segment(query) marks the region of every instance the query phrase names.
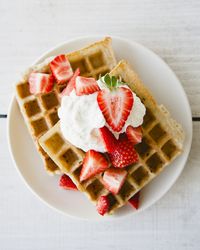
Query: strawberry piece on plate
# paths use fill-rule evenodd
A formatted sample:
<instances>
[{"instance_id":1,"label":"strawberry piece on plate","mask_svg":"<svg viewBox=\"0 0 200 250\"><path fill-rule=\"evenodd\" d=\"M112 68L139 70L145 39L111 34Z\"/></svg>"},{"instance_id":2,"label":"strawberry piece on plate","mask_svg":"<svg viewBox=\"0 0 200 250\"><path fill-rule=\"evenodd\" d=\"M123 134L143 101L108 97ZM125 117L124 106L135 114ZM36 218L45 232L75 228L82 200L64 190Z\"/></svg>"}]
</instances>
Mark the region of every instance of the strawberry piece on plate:
<instances>
[{"instance_id":1,"label":"strawberry piece on plate","mask_svg":"<svg viewBox=\"0 0 200 250\"><path fill-rule=\"evenodd\" d=\"M140 192L137 192L134 196L129 199L129 203L136 209L140 208L139 207L139 204Z\"/></svg>"},{"instance_id":2,"label":"strawberry piece on plate","mask_svg":"<svg viewBox=\"0 0 200 250\"><path fill-rule=\"evenodd\" d=\"M62 97L66 95L68 96L75 87L75 83L76 77L80 75L80 70L81 69L77 68L72 77L69 81L66 87L62 92L60 95L60 97Z\"/></svg>"},{"instance_id":3,"label":"strawberry piece on plate","mask_svg":"<svg viewBox=\"0 0 200 250\"><path fill-rule=\"evenodd\" d=\"M42 73L38 73L32 72L30 75L28 80L29 84L29 89L31 94L47 93L50 92L53 88L53 76L48 74Z\"/></svg>"},{"instance_id":4,"label":"strawberry piece on plate","mask_svg":"<svg viewBox=\"0 0 200 250\"><path fill-rule=\"evenodd\" d=\"M76 95L79 96L83 95L87 95L91 94L100 90L100 89L95 79L93 78L88 78L80 76L79 75L76 79L75 90L76 88Z\"/></svg>"},{"instance_id":5,"label":"strawberry piece on plate","mask_svg":"<svg viewBox=\"0 0 200 250\"><path fill-rule=\"evenodd\" d=\"M125 181L127 175L127 171L122 169L110 168L104 172L103 179L102 181L104 185L106 188L107 189L114 194L117 194L121 188Z\"/></svg>"},{"instance_id":6,"label":"strawberry piece on plate","mask_svg":"<svg viewBox=\"0 0 200 250\"><path fill-rule=\"evenodd\" d=\"M73 71L69 62L69 61L65 55L62 54L57 56L51 61L50 65L50 69L51 69L53 75L57 81L58 84L61 84L67 81L72 77L73 73Z\"/></svg>"},{"instance_id":7,"label":"strawberry piece on plate","mask_svg":"<svg viewBox=\"0 0 200 250\"><path fill-rule=\"evenodd\" d=\"M95 175L100 173L107 169L109 167L109 163L105 157L100 153L95 151L96 150L88 150L83 161L83 165L81 171L80 177L80 181L83 181L87 179L95 176Z\"/></svg>"},{"instance_id":8,"label":"strawberry piece on plate","mask_svg":"<svg viewBox=\"0 0 200 250\"><path fill-rule=\"evenodd\" d=\"M130 89L123 87L119 87L112 90L108 89L104 89L100 91L99 92L97 98L98 103L99 107L103 114L105 119L108 124L113 130L113 131L120 132L124 125L129 115L133 105L134 99L133 100L133 95Z\"/></svg>"},{"instance_id":9,"label":"strawberry piece on plate","mask_svg":"<svg viewBox=\"0 0 200 250\"><path fill-rule=\"evenodd\" d=\"M133 143L129 141L126 135L124 134L121 136L120 136L118 141L113 152L109 154L110 158L111 161L114 167L121 168L125 167L138 161L138 155L133 146Z\"/></svg>"},{"instance_id":10,"label":"strawberry piece on plate","mask_svg":"<svg viewBox=\"0 0 200 250\"><path fill-rule=\"evenodd\" d=\"M59 186L63 188L63 189L72 190L77 190L77 188L75 184L73 182L70 177L64 174L63 174L60 179L59 184Z\"/></svg>"},{"instance_id":11,"label":"strawberry piece on plate","mask_svg":"<svg viewBox=\"0 0 200 250\"><path fill-rule=\"evenodd\" d=\"M96 207L97 210L99 214L103 216L103 215L109 211L109 208L110 204L109 200L107 196L101 196L98 201Z\"/></svg>"},{"instance_id":12,"label":"strawberry piece on plate","mask_svg":"<svg viewBox=\"0 0 200 250\"><path fill-rule=\"evenodd\" d=\"M105 148L107 152L113 152L115 148L115 146L117 142L117 140L111 131L105 126L99 129L101 137L104 143Z\"/></svg>"},{"instance_id":13,"label":"strawberry piece on plate","mask_svg":"<svg viewBox=\"0 0 200 250\"><path fill-rule=\"evenodd\" d=\"M140 143L142 140L142 131L141 126L140 126L136 128L135 128L130 125L129 125L126 130L127 138L128 136L129 141L131 141L134 145Z\"/></svg>"}]
</instances>

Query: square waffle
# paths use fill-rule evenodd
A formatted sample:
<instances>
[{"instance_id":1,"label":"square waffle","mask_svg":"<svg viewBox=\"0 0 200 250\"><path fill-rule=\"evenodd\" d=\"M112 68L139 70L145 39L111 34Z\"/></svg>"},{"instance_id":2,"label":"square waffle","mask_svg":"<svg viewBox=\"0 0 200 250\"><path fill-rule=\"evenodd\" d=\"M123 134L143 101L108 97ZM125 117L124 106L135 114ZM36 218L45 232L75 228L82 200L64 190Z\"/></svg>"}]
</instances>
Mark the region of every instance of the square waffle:
<instances>
[{"instance_id":1,"label":"square waffle","mask_svg":"<svg viewBox=\"0 0 200 250\"><path fill-rule=\"evenodd\" d=\"M57 165L53 162L46 152L41 148L38 142L38 139L55 124L59 121L57 110L60 105L60 100L59 95L66 86L66 84L56 84L52 92L35 95L31 94L29 90L28 78L31 72L35 71L38 72L49 73L50 71L49 64L53 58L53 57L47 59L42 63L34 66L29 69L23 76L21 80L16 84L16 97L22 114L30 132L36 144L38 150L42 157L44 161L46 170L52 174L61 172ZM80 69L80 73L82 76L91 77L98 79L99 75L103 75L108 72L116 65L116 61L114 55L111 44L111 38L107 37L106 38L98 42L92 44L84 48L66 55L70 62L71 66L74 71L78 68Z\"/></svg>"},{"instance_id":2,"label":"square waffle","mask_svg":"<svg viewBox=\"0 0 200 250\"><path fill-rule=\"evenodd\" d=\"M127 167L128 175L124 184L118 194L114 195L104 188L101 181L102 175L98 175L93 178L80 183L79 178L84 156L84 152L71 145L63 136L61 131L59 122L45 134L40 138L39 143L52 159L60 167L61 171L69 175L77 186L79 190L83 192L88 196L90 200L96 203L101 195L108 195L111 205L108 213L113 213L118 208L126 204L129 199L146 185L154 178L181 153L183 145L184 135L182 128L176 121L172 119L166 108L162 105L158 105L147 88L143 84L140 80L137 75L126 61L121 61L111 72L110 74L121 78L123 82L126 82L131 89L140 97L146 108L146 113L142 127L143 133L143 138L141 143L136 145L135 148L139 156L139 160L138 162Z\"/></svg>"}]
</instances>

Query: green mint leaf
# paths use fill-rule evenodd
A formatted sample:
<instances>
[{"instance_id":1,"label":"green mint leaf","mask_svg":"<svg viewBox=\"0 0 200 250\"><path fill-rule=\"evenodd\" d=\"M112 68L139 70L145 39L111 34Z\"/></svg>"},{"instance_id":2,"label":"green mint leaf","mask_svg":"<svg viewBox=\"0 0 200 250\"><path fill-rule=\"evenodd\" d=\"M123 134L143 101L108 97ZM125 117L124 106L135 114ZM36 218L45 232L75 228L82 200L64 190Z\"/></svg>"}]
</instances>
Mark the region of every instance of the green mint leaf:
<instances>
[{"instance_id":1,"label":"green mint leaf","mask_svg":"<svg viewBox=\"0 0 200 250\"><path fill-rule=\"evenodd\" d=\"M104 77L104 82L108 85L106 86L111 87L111 79L109 75L110 74L106 74Z\"/></svg>"},{"instance_id":2,"label":"green mint leaf","mask_svg":"<svg viewBox=\"0 0 200 250\"><path fill-rule=\"evenodd\" d=\"M100 81L103 83L111 90L116 89L116 88L121 86L122 85L127 84L123 82L122 82L120 77L118 80L118 78L114 76L110 76L108 73L98 79L102 80Z\"/></svg>"},{"instance_id":3,"label":"green mint leaf","mask_svg":"<svg viewBox=\"0 0 200 250\"><path fill-rule=\"evenodd\" d=\"M117 78L114 76L113 75L111 79L112 85L112 87L117 87Z\"/></svg>"}]
</instances>

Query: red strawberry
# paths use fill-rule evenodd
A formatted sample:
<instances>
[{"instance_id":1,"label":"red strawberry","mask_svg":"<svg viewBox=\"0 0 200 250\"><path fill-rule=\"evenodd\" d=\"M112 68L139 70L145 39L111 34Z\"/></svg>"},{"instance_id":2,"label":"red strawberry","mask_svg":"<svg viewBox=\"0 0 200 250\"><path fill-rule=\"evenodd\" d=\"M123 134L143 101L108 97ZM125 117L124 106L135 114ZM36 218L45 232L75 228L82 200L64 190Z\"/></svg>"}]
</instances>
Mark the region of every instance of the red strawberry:
<instances>
[{"instance_id":1,"label":"red strawberry","mask_svg":"<svg viewBox=\"0 0 200 250\"><path fill-rule=\"evenodd\" d=\"M100 153L93 150L89 150L86 154L84 159L83 164L81 171L80 177L80 181L83 181L96 175L102 172L109 167L109 164L106 158Z\"/></svg>"},{"instance_id":2,"label":"red strawberry","mask_svg":"<svg viewBox=\"0 0 200 250\"><path fill-rule=\"evenodd\" d=\"M60 179L59 184L59 186L65 189L72 190L77 190L77 188L75 184L73 182L70 177L64 174L63 174Z\"/></svg>"},{"instance_id":3,"label":"red strawberry","mask_svg":"<svg viewBox=\"0 0 200 250\"><path fill-rule=\"evenodd\" d=\"M29 89L31 94L33 94L46 93L51 91L53 87L53 79L52 75L47 74L43 73L33 73L35 72L31 73L28 80L29 84Z\"/></svg>"},{"instance_id":4,"label":"red strawberry","mask_svg":"<svg viewBox=\"0 0 200 250\"><path fill-rule=\"evenodd\" d=\"M75 87L75 83L76 77L80 75L80 70L81 69L77 68L72 77L69 81L66 87L62 92L60 95L60 97L67 95L68 96L74 88Z\"/></svg>"},{"instance_id":5,"label":"red strawberry","mask_svg":"<svg viewBox=\"0 0 200 250\"><path fill-rule=\"evenodd\" d=\"M50 67L51 71L58 83L58 84L63 83L70 79L72 77L73 73L73 71L69 62L69 61L66 56L62 54L63 55L59 55L54 58L52 62L51 60Z\"/></svg>"},{"instance_id":6,"label":"red strawberry","mask_svg":"<svg viewBox=\"0 0 200 250\"><path fill-rule=\"evenodd\" d=\"M76 79L76 82L75 87L77 96L86 95L88 95L100 90L100 89L95 79L93 78L88 78L80 76L79 75Z\"/></svg>"},{"instance_id":7,"label":"red strawberry","mask_svg":"<svg viewBox=\"0 0 200 250\"><path fill-rule=\"evenodd\" d=\"M139 205L140 192L137 192L133 197L129 199L129 203L136 209L138 209Z\"/></svg>"},{"instance_id":8,"label":"red strawberry","mask_svg":"<svg viewBox=\"0 0 200 250\"><path fill-rule=\"evenodd\" d=\"M109 211L109 208L110 204L109 200L107 196L101 196L98 201L96 207L97 210L99 214L103 216L103 215Z\"/></svg>"},{"instance_id":9,"label":"red strawberry","mask_svg":"<svg viewBox=\"0 0 200 250\"><path fill-rule=\"evenodd\" d=\"M104 89L100 91L99 92L97 98L98 104L109 126L115 131L120 132L126 121L129 115L132 108L133 104L134 101L132 91L127 88L123 87L119 87L111 91L108 89Z\"/></svg>"},{"instance_id":10,"label":"red strawberry","mask_svg":"<svg viewBox=\"0 0 200 250\"><path fill-rule=\"evenodd\" d=\"M136 128L135 128L130 125L129 125L126 130L127 138L128 136L129 141L131 141L134 145L140 143L142 140L142 133L141 126L140 126Z\"/></svg>"},{"instance_id":11,"label":"red strawberry","mask_svg":"<svg viewBox=\"0 0 200 250\"><path fill-rule=\"evenodd\" d=\"M117 140L111 131L105 126L99 129L101 137L102 137L105 147L107 152L113 152L115 148L115 146L117 142Z\"/></svg>"},{"instance_id":12,"label":"red strawberry","mask_svg":"<svg viewBox=\"0 0 200 250\"><path fill-rule=\"evenodd\" d=\"M114 194L117 194L121 188L125 181L127 175L127 171L125 170L113 168L110 168L104 172L103 179L103 183L106 188L107 189Z\"/></svg>"},{"instance_id":13,"label":"red strawberry","mask_svg":"<svg viewBox=\"0 0 200 250\"><path fill-rule=\"evenodd\" d=\"M111 153L109 154L110 158L111 161L114 167L121 168L125 167L129 165L138 161L138 155L133 146L133 143L129 141L126 135L124 134L122 137L121 135L115 147L115 150Z\"/></svg>"}]
</instances>

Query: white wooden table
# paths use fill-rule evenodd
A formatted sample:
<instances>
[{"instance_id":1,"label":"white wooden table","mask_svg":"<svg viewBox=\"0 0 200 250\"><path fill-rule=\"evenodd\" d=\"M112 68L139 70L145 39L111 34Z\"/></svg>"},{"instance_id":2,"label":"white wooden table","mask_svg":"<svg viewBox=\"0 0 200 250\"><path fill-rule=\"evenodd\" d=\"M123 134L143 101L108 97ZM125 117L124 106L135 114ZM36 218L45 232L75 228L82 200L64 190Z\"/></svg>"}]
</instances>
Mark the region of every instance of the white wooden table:
<instances>
[{"instance_id":1,"label":"white wooden table","mask_svg":"<svg viewBox=\"0 0 200 250\"><path fill-rule=\"evenodd\" d=\"M119 1L103 0L99 1L91 0L44 0L14 1L0 0L0 112L1 116L0 123L0 164L1 168L0 181L0 250L15 249L19 250L42 249L112 249L116 250L123 249L154 249L187 250L200 249L200 127L200 1L168 0L127 0ZM6 133L6 116L12 93L12 83L23 69L43 52L60 42L79 36L88 34L117 35L140 42L160 55L173 69L181 81L189 99L194 119L193 125L194 131L194 137L191 151L188 162L183 173L171 190L162 199L149 209L142 213L124 220L98 223L73 220L51 210L33 196L21 180L13 166L8 151Z\"/></svg>"}]
</instances>

